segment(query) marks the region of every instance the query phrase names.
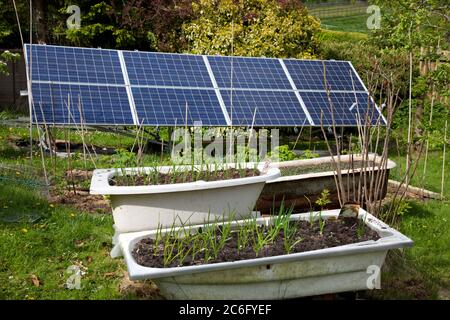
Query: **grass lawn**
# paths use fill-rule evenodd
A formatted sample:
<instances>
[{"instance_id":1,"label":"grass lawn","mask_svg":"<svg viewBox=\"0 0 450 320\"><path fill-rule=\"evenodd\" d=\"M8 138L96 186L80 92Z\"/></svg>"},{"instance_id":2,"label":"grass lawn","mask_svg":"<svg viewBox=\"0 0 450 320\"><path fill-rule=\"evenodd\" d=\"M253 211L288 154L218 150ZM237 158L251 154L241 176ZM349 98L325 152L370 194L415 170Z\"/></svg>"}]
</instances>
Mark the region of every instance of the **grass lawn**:
<instances>
[{"instance_id":1,"label":"grass lawn","mask_svg":"<svg viewBox=\"0 0 450 320\"><path fill-rule=\"evenodd\" d=\"M34 179L21 172L14 172L0 180L0 299L107 299L150 298L158 297L154 288L149 282L133 284L125 278L126 268L122 259L113 259L108 255L111 249L112 219L110 213L93 213L83 212L70 205L48 203L40 193L43 188L25 182ZM372 299L407 298L447 298L450 285L450 225L449 221L450 201L429 201L424 203L413 202L403 216L399 229L415 241L415 246L401 254L397 252L390 256L382 277L382 289L363 294ZM8 142L10 136L22 136L27 139L27 129L0 127L0 161L2 165L30 166L29 153L25 150L14 150ZM429 159L429 169L425 186L432 191L440 191L440 173L442 153L431 153ZM67 159L58 159L53 172L51 159L47 156L45 160L52 182L59 191L67 189L67 182L64 175L67 169ZM103 140L109 140L109 146L127 148L134 142L111 134L95 133L90 136L91 142L101 145ZM66 288L66 282L74 274L66 270L75 265L82 273L80 290ZM110 167L122 162L120 156L100 156L97 162L98 167ZM399 165L391 175L398 178L404 158L392 157ZM71 162L74 168L84 169L84 162L79 155ZM160 155L147 155L144 160L147 165L160 159ZM39 153L35 152L32 163L35 168L41 168ZM445 196L450 197L450 179L446 179ZM94 164L87 162L88 169L92 169ZM417 178L412 184L419 185ZM450 155L447 159L447 167L450 162Z\"/></svg>"},{"instance_id":2,"label":"grass lawn","mask_svg":"<svg viewBox=\"0 0 450 320\"><path fill-rule=\"evenodd\" d=\"M409 202L410 207L402 216L399 228L401 232L411 238L414 242L414 247L405 250L403 254L397 252L387 259L387 267L382 275L382 290L373 293L373 297L385 299L393 298L404 299L425 299L429 298L450 299L450 177L447 172L444 190L445 201L433 200L424 202L414 201ZM441 179L441 172L443 156L442 152L433 152L429 154L427 174L424 180L425 188L440 193ZM399 180L405 166L405 157L391 157L398 165L392 173L391 178ZM423 159L418 165L417 174L412 181L412 185L421 186L421 176L423 172ZM450 168L450 154L446 155L446 167Z\"/></svg>"},{"instance_id":3,"label":"grass lawn","mask_svg":"<svg viewBox=\"0 0 450 320\"><path fill-rule=\"evenodd\" d=\"M0 166L16 166L19 170L0 170L0 299L115 299L147 297L156 291L150 284L143 283L137 287L124 277L126 268L122 260L110 258L112 227L113 222L110 214L82 212L69 205L50 204L41 194L46 190L41 185L42 175L40 154L36 151L32 160L33 173L29 174L30 162L28 149L20 150L12 149L8 141L11 136L28 139L27 129L0 127ZM54 170L50 157L46 156L45 161L52 184L57 188L56 192L61 192L68 188L65 173L67 169L67 159L57 158ZM90 135L90 142L101 145L108 140L108 146L126 148L132 145L133 139L106 133L96 133ZM66 288L66 282L75 273L67 269L73 265L82 272L80 290ZM101 156L97 160L98 167L111 167L121 159L116 156ZM79 155L72 159L72 168L85 169L85 164ZM159 156L145 156L144 163L150 163L159 160ZM72 132L71 138L74 142L80 139ZM88 169L94 169L93 164L88 160L87 165ZM59 131L56 136L64 136L63 132Z\"/></svg>"},{"instance_id":4,"label":"grass lawn","mask_svg":"<svg viewBox=\"0 0 450 320\"><path fill-rule=\"evenodd\" d=\"M342 16L334 17L326 17L320 18L321 27L325 29L338 31L349 32L354 32L367 33L368 31L366 24L368 15L365 14L361 15Z\"/></svg>"}]
</instances>

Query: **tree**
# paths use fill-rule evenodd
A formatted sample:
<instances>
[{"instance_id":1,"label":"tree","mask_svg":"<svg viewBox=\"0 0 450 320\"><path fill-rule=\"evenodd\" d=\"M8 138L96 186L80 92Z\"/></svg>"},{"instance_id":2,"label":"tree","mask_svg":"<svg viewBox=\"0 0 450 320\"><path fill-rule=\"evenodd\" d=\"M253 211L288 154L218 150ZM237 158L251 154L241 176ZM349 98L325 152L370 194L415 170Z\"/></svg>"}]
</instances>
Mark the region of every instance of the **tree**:
<instances>
[{"instance_id":1,"label":"tree","mask_svg":"<svg viewBox=\"0 0 450 320\"><path fill-rule=\"evenodd\" d=\"M275 0L198 0L192 4L194 19L185 23L182 28L184 36L188 41L188 51L197 54L217 54L226 55L280 57L310 58L315 56L315 52L317 45L315 34L321 29L318 21L307 13L306 8L302 6L300 1L290 0L279 1Z\"/></svg>"},{"instance_id":2,"label":"tree","mask_svg":"<svg viewBox=\"0 0 450 320\"><path fill-rule=\"evenodd\" d=\"M11 53L10 51L6 50L0 54L0 74L4 74L9 75L9 72L7 64L8 61L12 62L16 62L20 60L20 54L16 53Z\"/></svg>"},{"instance_id":3,"label":"tree","mask_svg":"<svg viewBox=\"0 0 450 320\"><path fill-rule=\"evenodd\" d=\"M55 33L64 34L68 44L87 46L98 46L107 48L150 50L167 51L178 51L183 44L179 40L179 35L182 22L190 17L191 10L190 1L184 0L156 0L152 1L134 0L124 1L111 0L102 1L92 4L92 1L81 1L79 5L81 10L81 29L67 30L64 19L60 19L61 23L55 28ZM65 14L66 7L61 7L60 13Z\"/></svg>"},{"instance_id":4,"label":"tree","mask_svg":"<svg viewBox=\"0 0 450 320\"><path fill-rule=\"evenodd\" d=\"M450 37L449 4L439 0L400 0L396 1L384 0L375 0L372 2L380 7L382 15L381 29L373 34L371 38L372 43L385 50L391 50L404 51L412 54L415 75L413 80L412 89L413 104L415 108L415 131L417 136L422 136L424 123L423 119L425 103L427 99L427 94L431 89L439 91L443 95L448 95L448 82L450 75L449 65L441 65L438 70L420 75L418 69L419 61L447 59L442 55L448 47ZM442 77L448 79L442 82Z\"/></svg>"}]
</instances>

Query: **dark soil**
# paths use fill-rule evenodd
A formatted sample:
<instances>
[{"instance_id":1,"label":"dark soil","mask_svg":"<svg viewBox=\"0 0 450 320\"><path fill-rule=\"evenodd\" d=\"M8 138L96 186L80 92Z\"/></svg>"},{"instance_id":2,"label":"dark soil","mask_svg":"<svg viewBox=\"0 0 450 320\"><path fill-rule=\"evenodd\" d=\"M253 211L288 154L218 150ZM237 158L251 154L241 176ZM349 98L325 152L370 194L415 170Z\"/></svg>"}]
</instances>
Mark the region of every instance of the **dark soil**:
<instances>
[{"instance_id":1,"label":"dark soil","mask_svg":"<svg viewBox=\"0 0 450 320\"><path fill-rule=\"evenodd\" d=\"M291 253L297 253L339 246L354 243L370 240L377 240L380 238L376 232L365 226L362 232L358 236L358 227L362 221L355 218L326 220L323 234L320 234L319 224L317 222L312 225L307 221L302 221L292 222L297 226L294 239L303 239L292 248ZM284 248L284 232L282 230L271 244L266 246L257 256L252 246L252 240L250 240L248 246L238 251L237 248L237 233L232 232L224 247L216 258L211 259L206 263L211 264L212 263L227 262L263 257L283 255L286 254ZM137 263L144 266L162 268L164 267L163 252L163 246L161 241L155 251L155 239L145 238L138 242L132 252L132 254ZM168 267L198 265L205 264L205 257L203 251L196 255L194 262L189 254L181 265L176 258ZM216 237L220 238L220 230L218 229L216 233ZM190 245L186 245L183 250L188 250Z\"/></svg>"},{"instance_id":2,"label":"dark soil","mask_svg":"<svg viewBox=\"0 0 450 320\"><path fill-rule=\"evenodd\" d=\"M103 196L95 195L90 195L88 191L81 190L77 189L75 194L72 190L70 191L66 191L62 194L51 194L48 199L50 203L54 204L58 204L69 205L74 207L79 210L84 212L97 213L108 213L111 211L109 203Z\"/></svg>"},{"instance_id":3,"label":"dark soil","mask_svg":"<svg viewBox=\"0 0 450 320\"><path fill-rule=\"evenodd\" d=\"M324 163L322 164L307 166L290 167L280 168L282 176L298 175L303 174L313 173L320 172L333 171L336 169L332 163ZM341 162L340 166L342 171L344 170L361 168L363 165L362 161L354 161L353 164L349 162ZM366 170L371 170L374 165L374 161L370 161L365 163Z\"/></svg>"},{"instance_id":4,"label":"dark soil","mask_svg":"<svg viewBox=\"0 0 450 320\"><path fill-rule=\"evenodd\" d=\"M123 186L127 186L131 185L135 186L144 185L160 185L178 183L187 183L201 180L206 181L215 181L248 177L259 176L260 174L259 170L247 169L233 169L219 170L215 172L201 171L195 172L189 171L172 173L164 174L166 173L136 175L130 176L117 176L110 180L110 185Z\"/></svg>"}]
</instances>

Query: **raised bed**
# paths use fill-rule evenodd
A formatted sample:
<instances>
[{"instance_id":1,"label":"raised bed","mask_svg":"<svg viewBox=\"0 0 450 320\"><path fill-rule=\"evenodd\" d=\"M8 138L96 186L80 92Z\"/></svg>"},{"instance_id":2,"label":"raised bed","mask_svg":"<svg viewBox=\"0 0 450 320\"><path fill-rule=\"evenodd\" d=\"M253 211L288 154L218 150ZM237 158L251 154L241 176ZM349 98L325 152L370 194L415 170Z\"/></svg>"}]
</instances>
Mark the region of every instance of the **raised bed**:
<instances>
[{"instance_id":1,"label":"raised bed","mask_svg":"<svg viewBox=\"0 0 450 320\"><path fill-rule=\"evenodd\" d=\"M256 204L256 209L265 214L270 214L273 209L278 209L283 201L285 206L294 206L295 212L304 212L309 211L322 190L327 189L330 191L330 200L333 202L327 207L332 208L339 208L339 203L336 185L334 177L337 173L333 170L332 163L332 157L320 157L315 159L297 160L273 163L272 167L278 167L281 171L281 177L267 182ZM343 183L346 191L353 192L353 179L355 179L357 189L360 176L364 174L364 170L357 166L362 160L362 157L358 155L353 155L353 161L354 165L351 169L351 159L349 155L341 155L341 164L348 169L342 170ZM378 199L382 199L386 196L390 170L397 165L392 161L388 160L383 180L378 191ZM380 169L380 164L381 158L372 153L369 157L370 164L365 169L367 177L372 170L376 177L379 172L384 170L384 166ZM374 187L372 193L376 192ZM337 162L337 156L334 157Z\"/></svg>"},{"instance_id":2,"label":"raised bed","mask_svg":"<svg viewBox=\"0 0 450 320\"><path fill-rule=\"evenodd\" d=\"M369 228L377 233L378 239L310 251L227 262L164 268L148 267L138 264L133 256L133 251L140 241L147 238L156 238L158 230L124 234L119 235L119 243L126 262L130 279L135 280L152 279L158 286L164 296L171 299L281 299L368 289L373 282L374 271L381 269L388 251L392 249L412 246L413 241L361 209L359 219ZM326 221L337 217L339 210L322 211L321 217ZM291 221L310 220L310 213L291 215ZM257 224L267 225L273 221L268 218L257 218ZM184 227L191 232L195 232L204 225ZM241 221L231 223L233 228L237 228ZM169 229L164 229L160 234L170 233Z\"/></svg>"},{"instance_id":3,"label":"raised bed","mask_svg":"<svg viewBox=\"0 0 450 320\"><path fill-rule=\"evenodd\" d=\"M160 226L167 227L173 225L203 223L208 220L233 214L238 218L244 218L250 216L256 201L266 181L280 177L280 171L276 168L269 168L265 173L261 164L258 168L260 174L256 176L212 181L201 180L192 182L154 185L145 185L125 186L111 185L111 180L117 175L123 175L150 174L155 168L128 168L121 171L114 169L105 169L95 170L91 182L90 193L110 196L116 232L117 234L121 233L155 229ZM174 167L167 166L157 167L160 173L169 173ZM189 166L178 166L177 170L191 170ZM247 168L252 169L254 164L247 164Z\"/></svg>"}]
</instances>

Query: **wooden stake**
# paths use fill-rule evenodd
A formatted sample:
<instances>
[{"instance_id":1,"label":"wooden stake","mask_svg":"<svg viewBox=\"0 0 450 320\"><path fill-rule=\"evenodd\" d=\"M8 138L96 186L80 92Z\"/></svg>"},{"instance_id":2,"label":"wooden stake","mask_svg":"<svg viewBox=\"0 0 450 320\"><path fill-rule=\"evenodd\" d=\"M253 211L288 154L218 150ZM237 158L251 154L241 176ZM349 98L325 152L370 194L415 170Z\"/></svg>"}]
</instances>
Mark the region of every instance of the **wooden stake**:
<instances>
[{"instance_id":1,"label":"wooden stake","mask_svg":"<svg viewBox=\"0 0 450 320\"><path fill-rule=\"evenodd\" d=\"M446 153L447 138L448 120L446 120L445 125L444 139L443 156L442 169L441 188L441 196L443 199L444 195L444 189L445 175L445 171Z\"/></svg>"}]
</instances>

